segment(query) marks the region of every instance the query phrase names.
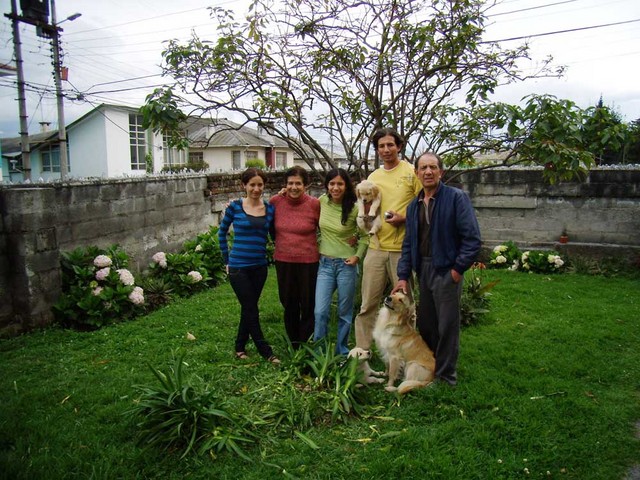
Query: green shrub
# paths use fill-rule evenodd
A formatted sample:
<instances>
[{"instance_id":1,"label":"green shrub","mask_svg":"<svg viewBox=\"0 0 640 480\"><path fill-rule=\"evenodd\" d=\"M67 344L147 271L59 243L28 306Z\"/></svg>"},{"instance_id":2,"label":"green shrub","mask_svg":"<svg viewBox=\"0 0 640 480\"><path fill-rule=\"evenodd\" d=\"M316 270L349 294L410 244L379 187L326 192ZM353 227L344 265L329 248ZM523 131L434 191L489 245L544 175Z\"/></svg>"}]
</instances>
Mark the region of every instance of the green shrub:
<instances>
[{"instance_id":1,"label":"green shrub","mask_svg":"<svg viewBox=\"0 0 640 480\"><path fill-rule=\"evenodd\" d=\"M495 246L491 254L489 263L492 268L509 268L517 271L521 255L521 251L513 241L509 241L504 244Z\"/></svg>"},{"instance_id":2,"label":"green shrub","mask_svg":"<svg viewBox=\"0 0 640 480\"><path fill-rule=\"evenodd\" d=\"M245 162L245 168L254 168L265 169L266 167L265 162L259 159L250 159Z\"/></svg>"},{"instance_id":3,"label":"green shrub","mask_svg":"<svg viewBox=\"0 0 640 480\"><path fill-rule=\"evenodd\" d=\"M53 312L57 322L65 327L86 328L97 328L115 322L135 317L144 311L144 293L142 288L135 285L135 280L128 268L128 256L117 244L105 249L101 249L95 246L81 248L62 254L61 264L62 280L62 294L53 307Z\"/></svg>"},{"instance_id":4,"label":"green shrub","mask_svg":"<svg viewBox=\"0 0 640 480\"><path fill-rule=\"evenodd\" d=\"M519 271L538 273L554 273L563 271L565 267L565 262L561 256L556 251L528 250L522 253L513 241L509 241L504 244L498 245L492 251L489 264L494 268L507 268L514 271Z\"/></svg>"},{"instance_id":5,"label":"green shrub","mask_svg":"<svg viewBox=\"0 0 640 480\"><path fill-rule=\"evenodd\" d=\"M223 261L217 238L217 227L212 227L208 232L198 235L195 240L185 242L182 251L178 253L157 252L152 258L152 262L149 266L149 274L156 279L162 279L165 286L178 296L187 296L219 283L224 279Z\"/></svg>"},{"instance_id":6,"label":"green shrub","mask_svg":"<svg viewBox=\"0 0 640 480\"><path fill-rule=\"evenodd\" d=\"M482 263L476 263L466 272L460 310L461 312L461 325L466 326L475 325L485 313L488 313L491 291L499 281L485 282L483 276L483 270L487 267Z\"/></svg>"},{"instance_id":7,"label":"green shrub","mask_svg":"<svg viewBox=\"0 0 640 480\"><path fill-rule=\"evenodd\" d=\"M529 251L525 251L521 257L520 270L537 273L554 273L562 271L564 266L564 262L561 257L554 251L542 251L533 250Z\"/></svg>"}]
</instances>

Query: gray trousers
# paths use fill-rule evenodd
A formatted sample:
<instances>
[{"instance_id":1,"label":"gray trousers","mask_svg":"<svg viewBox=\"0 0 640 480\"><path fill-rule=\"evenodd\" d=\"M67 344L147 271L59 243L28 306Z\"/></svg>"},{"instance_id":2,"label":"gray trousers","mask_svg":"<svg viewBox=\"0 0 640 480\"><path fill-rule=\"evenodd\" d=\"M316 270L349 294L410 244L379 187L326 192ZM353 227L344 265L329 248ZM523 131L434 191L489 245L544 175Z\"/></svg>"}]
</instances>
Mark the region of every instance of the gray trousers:
<instances>
[{"instance_id":1,"label":"gray trousers","mask_svg":"<svg viewBox=\"0 0 640 480\"><path fill-rule=\"evenodd\" d=\"M433 267L430 258L423 258L419 278L419 297L416 324L420 334L434 354L436 359L436 377L455 385L457 381L456 367L459 354L460 326L460 304L463 281L455 284L449 271L439 274Z\"/></svg>"}]
</instances>

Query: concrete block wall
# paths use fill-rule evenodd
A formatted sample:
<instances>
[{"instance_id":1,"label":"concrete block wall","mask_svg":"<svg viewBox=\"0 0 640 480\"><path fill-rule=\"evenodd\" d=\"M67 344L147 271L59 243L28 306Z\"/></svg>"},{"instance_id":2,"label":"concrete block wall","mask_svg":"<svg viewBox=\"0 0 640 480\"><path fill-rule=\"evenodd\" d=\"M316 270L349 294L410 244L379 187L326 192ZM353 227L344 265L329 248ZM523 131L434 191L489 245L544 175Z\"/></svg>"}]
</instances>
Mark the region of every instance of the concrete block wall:
<instances>
[{"instance_id":1,"label":"concrete block wall","mask_svg":"<svg viewBox=\"0 0 640 480\"><path fill-rule=\"evenodd\" d=\"M469 193L478 216L484 242L490 246L510 240L523 245L553 245L558 242L561 232L566 231L572 244L605 244L640 247L640 170L592 170L584 181L563 182L556 185L545 184L541 170L488 170L481 172L464 173L456 181L460 187Z\"/></svg>"},{"instance_id":2,"label":"concrete block wall","mask_svg":"<svg viewBox=\"0 0 640 480\"><path fill-rule=\"evenodd\" d=\"M91 245L104 247L117 243L130 255L133 272L143 270L157 250L177 251L184 242L218 224L221 213L228 202L243 195L238 174L192 175L94 181L81 183L18 186L0 185L0 336L14 334L52 322L51 308L60 294L60 253ZM610 255L640 255L640 170L593 170L583 182L566 182L556 185L544 184L541 170L495 170L464 173L453 182L468 192L476 209L485 245L490 246L510 240L524 246L556 247L561 232L565 228L571 239L563 251L576 247L582 254L607 247ZM269 173L265 196L274 195L284 184L284 174ZM310 191L317 197L324 191L321 179L315 176Z\"/></svg>"},{"instance_id":3,"label":"concrete block wall","mask_svg":"<svg viewBox=\"0 0 640 480\"><path fill-rule=\"evenodd\" d=\"M184 241L208 230L211 224L217 224L218 216L211 211L206 175L108 180L73 184L10 186L0 187L0 212L2 221L0 231L0 335L16 333L50 323L52 319L51 307L60 295L60 254L78 247L121 245L131 258L130 267L135 273L145 269L154 253L160 250L177 251Z\"/></svg>"}]
</instances>

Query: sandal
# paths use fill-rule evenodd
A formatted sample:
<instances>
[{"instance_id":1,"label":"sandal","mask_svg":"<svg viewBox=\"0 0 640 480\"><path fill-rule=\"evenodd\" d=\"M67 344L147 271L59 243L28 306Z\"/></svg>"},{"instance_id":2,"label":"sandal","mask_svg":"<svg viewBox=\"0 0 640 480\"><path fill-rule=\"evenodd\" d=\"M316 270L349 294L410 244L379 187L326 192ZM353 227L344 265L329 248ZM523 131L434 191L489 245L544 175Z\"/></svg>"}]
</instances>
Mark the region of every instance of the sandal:
<instances>
[{"instance_id":1,"label":"sandal","mask_svg":"<svg viewBox=\"0 0 640 480\"><path fill-rule=\"evenodd\" d=\"M281 361L274 355L270 355L272 356L268 357L267 361L273 364L277 365L281 364Z\"/></svg>"},{"instance_id":2,"label":"sandal","mask_svg":"<svg viewBox=\"0 0 640 480\"><path fill-rule=\"evenodd\" d=\"M235 355L236 359L243 360L245 360L249 358L245 351L241 351L240 352L236 352Z\"/></svg>"}]
</instances>

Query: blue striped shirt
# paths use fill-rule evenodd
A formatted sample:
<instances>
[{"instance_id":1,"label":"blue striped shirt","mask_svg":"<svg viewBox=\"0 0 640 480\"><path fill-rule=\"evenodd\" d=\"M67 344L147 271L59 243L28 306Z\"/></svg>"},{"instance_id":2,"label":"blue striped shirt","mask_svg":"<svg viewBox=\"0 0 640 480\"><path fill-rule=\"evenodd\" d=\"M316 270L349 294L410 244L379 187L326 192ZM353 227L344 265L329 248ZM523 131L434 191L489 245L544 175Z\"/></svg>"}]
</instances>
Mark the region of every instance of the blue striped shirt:
<instances>
[{"instance_id":1,"label":"blue striped shirt","mask_svg":"<svg viewBox=\"0 0 640 480\"><path fill-rule=\"evenodd\" d=\"M230 203L226 210L218 231L218 239L225 264L233 268L241 268L255 266L267 265L267 237L272 226L274 217L275 207L264 201L266 213L265 217L254 217L247 215L242 206L242 199ZM227 237L231 226L233 226L234 238L230 252Z\"/></svg>"}]
</instances>

